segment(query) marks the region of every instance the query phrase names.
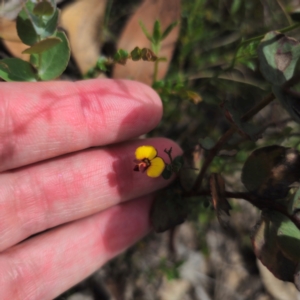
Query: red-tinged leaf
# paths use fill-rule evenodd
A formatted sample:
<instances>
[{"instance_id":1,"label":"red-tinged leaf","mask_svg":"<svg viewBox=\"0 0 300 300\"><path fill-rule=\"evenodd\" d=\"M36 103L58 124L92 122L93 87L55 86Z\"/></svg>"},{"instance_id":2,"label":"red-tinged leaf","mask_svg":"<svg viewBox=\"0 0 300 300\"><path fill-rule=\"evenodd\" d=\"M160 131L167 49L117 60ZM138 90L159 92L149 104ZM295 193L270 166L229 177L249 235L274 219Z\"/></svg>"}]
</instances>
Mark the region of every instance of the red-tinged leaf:
<instances>
[{"instance_id":1,"label":"red-tinged leaf","mask_svg":"<svg viewBox=\"0 0 300 300\"><path fill-rule=\"evenodd\" d=\"M288 193L292 183L299 181L300 177L300 158L299 153L297 150L276 145L263 147L253 151L244 164L242 171L242 181L248 191L259 197L267 199L283 199ZM282 203L285 203L284 199Z\"/></svg>"},{"instance_id":2,"label":"red-tinged leaf","mask_svg":"<svg viewBox=\"0 0 300 300\"><path fill-rule=\"evenodd\" d=\"M251 239L254 251L255 254L260 261L272 272L274 276L282 280L287 281L294 282L294 275L296 268L297 264L285 256L278 245L277 239L278 225L275 220L272 220L268 212L263 212L260 221L256 225L252 234Z\"/></svg>"},{"instance_id":3,"label":"red-tinged leaf","mask_svg":"<svg viewBox=\"0 0 300 300\"><path fill-rule=\"evenodd\" d=\"M284 84L287 80L291 79L294 73L298 60L300 56L300 45L298 41L293 38L288 37L281 33L274 31L267 33L258 48L258 52L260 65L260 69L267 81L276 86L280 86Z\"/></svg>"}]
</instances>

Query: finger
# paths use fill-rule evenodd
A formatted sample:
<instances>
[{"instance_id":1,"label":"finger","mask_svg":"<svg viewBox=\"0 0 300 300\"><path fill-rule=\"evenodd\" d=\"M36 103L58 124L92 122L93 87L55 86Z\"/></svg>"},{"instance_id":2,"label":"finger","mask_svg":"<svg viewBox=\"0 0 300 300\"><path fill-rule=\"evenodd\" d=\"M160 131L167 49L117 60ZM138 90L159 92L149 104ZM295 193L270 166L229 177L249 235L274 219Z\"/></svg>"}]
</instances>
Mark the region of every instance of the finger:
<instances>
[{"instance_id":1,"label":"finger","mask_svg":"<svg viewBox=\"0 0 300 300\"><path fill-rule=\"evenodd\" d=\"M151 202L151 197L145 198L124 203L92 216L54 229L32 238L0 254L0 266L2 275L0 277L1 295L2 299L20 299L43 300L52 299L91 274L109 260L131 245L143 236L150 230L149 213Z\"/></svg>"},{"instance_id":2,"label":"finger","mask_svg":"<svg viewBox=\"0 0 300 300\"><path fill-rule=\"evenodd\" d=\"M162 110L161 102L157 94L149 87L138 82L117 80L102 79L77 82L10 83L1 83L0 122L0 171L18 167L45 159L95 146L99 146L122 141L146 133L155 127L161 118Z\"/></svg>"},{"instance_id":3,"label":"finger","mask_svg":"<svg viewBox=\"0 0 300 300\"><path fill-rule=\"evenodd\" d=\"M137 140L105 148L96 148L53 159L48 161L2 174L0 178L1 191L0 196L0 251L9 247L36 233L61 224L87 216L108 208L119 203L150 193L167 185L171 181L167 181L162 178L149 178L146 173L134 172L134 154L137 147L141 145L150 144L157 148L159 155L168 163L168 158L163 149L173 147L173 157L182 153L179 146L172 141L162 138Z\"/></svg>"}]
</instances>

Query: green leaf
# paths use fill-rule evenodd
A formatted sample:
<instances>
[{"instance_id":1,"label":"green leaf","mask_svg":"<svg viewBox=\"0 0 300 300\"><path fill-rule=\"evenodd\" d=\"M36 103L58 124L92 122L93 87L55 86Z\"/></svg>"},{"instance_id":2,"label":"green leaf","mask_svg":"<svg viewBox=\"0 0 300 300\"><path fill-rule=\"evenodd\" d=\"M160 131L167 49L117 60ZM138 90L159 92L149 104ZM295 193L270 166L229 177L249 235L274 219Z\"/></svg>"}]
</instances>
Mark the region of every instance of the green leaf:
<instances>
[{"instance_id":1,"label":"green leaf","mask_svg":"<svg viewBox=\"0 0 300 300\"><path fill-rule=\"evenodd\" d=\"M182 260L176 262L172 259L166 260L164 257L161 261L159 266L158 267L161 272L166 276L169 281L172 280L181 278L180 277L179 267L186 261Z\"/></svg>"},{"instance_id":2,"label":"green leaf","mask_svg":"<svg viewBox=\"0 0 300 300\"><path fill-rule=\"evenodd\" d=\"M199 140L201 141L199 141L202 148L206 150L208 150L212 149L215 145L215 141L210 137L206 137L201 139Z\"/></svg>"},{"instance_id":3,"label":"green leaf","mask_svg":"<svg viewBox=\"0 0 300 300\"><path fill-rule=\"evenodd\" d=\"M50 16L54 13L54 9L53 4L46 0L42 0L42 1L37 3L34 7L33 12L35 15L44 16Z\"/></svg>"},{"instance_id":4,"label":"green leaf","mask_svg":"<svg viewBox=\"0 0 300 300\"><path fill-rule=\"evenodd\" d=\"M41 33L41 37L44 38L49 37L47 36L52 36L55 32L57 28L58 23L59 11L56 7L54 14L51 17L47 18L45 18L43 30Z\"/></svg>"},{"instance_id":5,"label":"green leaf","mask_svg":"<svg viewBox=\"0 0 300 300\"><path fill-rule=\"evenodd\" d=\"M158 44L160 42L161 38L161 26L159 21L157 20L156 20L153 27L153 33L152 38L153 36L153 42L154 44Z\"/></svg>"},{"instance_id":6,"label":"green leaf","mask_svg":"<svg viewBox=\"0 0 300 300\"><path fill-rule=\"evenodd\" d=\"M142 21L139 21L139 24L143 32L148 39L149 41L153 42L153 39L151 35L150 35Z\"/></svg>"},{"instance_id":7,"label":"green leaf","mask_svg":"<svg viewBox=\"0 0 300 300\"><path fill-rule=\"evenodd\" d=\"M287 90L283 89L279 86L274 85L272 89L272 90L274 94L281 104L287 111L296 122L300 123L300 100L298 95L292 93Z\"/></svg>"},{"instance_id":8,"label":"green leaf","mask_svg":"<svg viewBox=\"0 0 300 300\"><path fill-rule=\"evenodd\" d=\"M285 256L289 259L295 262L300 263L300 231L294 223L287 217L280 213L276 212L273 212L269 214L272 221L278 226L277 235L277 240L279 247Z\"/></svg>"},{"instance_id":9,"label":"green leaf","mask_svg":"<svg viewBox=\"0 0 300 300\"><path fill-rule=\"evenodd\" d=\"M7 58L0 60L0 77L6 81L37 81L36 77L36 73L31 64L20 59L16 58Z\"/></svg>"},{"instance_id":10,"label":"green leaf","mask_svg":"<svg viewBox=\"0 0 300 300\"><path fill-rule=\"evenodd\" d=\"M254 252L256 256L273 274L273 275L282 280L287 281L293 282L295 269L298 264L286 257L280 248L278 244L277 237L277 233L280 222L276 221L272 216L273 212L265 212L265 210L262 214L261 219L256 225L251 237Z\"/></svg>"},{"instance_id":11,"label":"green leaf","mask_svg":"<svg viewBox=\"0 0 300 300\"><path fill-rule=\"evenodd\" d=\"M54 34L56 30L58 21L58 17L59 13L54 2L53 6L54 10L52 15L47 15L39 16L33 13L36 4L32 2L32 0L26 2L25 6L19 14L17 20L17 28L18 34L20 38L25 44L29 45L33 45L38 41Z\"/></svg>"},{"instance_id":12,"label":"green leaf","mask_svg":"<svg viewBox=\"0 0 300 300\"><path fill-rule=\"evenodd\" d=\"M176 21L174 22L173 22L166 28L161 37L161 40L165 39L173 29L174 28L178 25L178 23L180 22Z\"/></svg>"},{"instance_id":13,"label":"green leaf","mask_svg":"<svg viewBox=\"0 0 300 300\"><path fill-rule=\"evenodd\" d=\"M130 55L131 53L131 58L133 61L137 61L141 59L142 55L142 51L139 47L135 47L131 52Z\"/></svg>"},{"instance_id":14,"label":"green leaf","mask_svg":"<svg viewBox=\"0 0 300 300\"><path fill-rule=\"evenodd\" d=\"M292 215L293 214L298 211L300 210L300 188L298 188L292 197L291 197L289 205L289 211Z\"/></svg>"},{"instance_id":15,"label":"green leaf","mask_svg":"<svg viewBox=\"0 0 300 300\"><path fill-rule=\"evenodd\" d=\"M181 195L182 191L177 188L176 189L174 184L173 187L163 190L158 193L151 209L150 218L155 231L156 232L163 232L171 228L184 222L187 216L188 210L187 202L183 199Z\"/></svg>"},{"instance_id":16,"label":"green leaf","mask_svg":"<svg viewBox=\"0 0 300 300\"><path fill-rule=\"evenodd\" d=\"M40 79L45 81L54 79L61 75L67 66L70 58L70 50L68 41L65 33L57 31L56 36L57 38L61 39L62 42L58 44L50 49L40 54L32 54L30 58L31 62L35 65L38 71L38 75Z\"/></svg>"},{"instance_id":17,"label":"green leaf","mask_svg":"<svg viewBox=\"0 0 300 300\"><path fill-rule=\"evenodd\" d=\"M184 161L183 156L178 156L174 158L172 162L172 171L176 173L178 173L184 164Z\"/></svg>"},{"instance_id":18,"label":"green leaf","mask_svg":"<svg viewBox=\"0 0 300 300\"><path fill-rule=\"evenodd\" d=\"M232 15L236 14L239 10L242 4L242 1L240 0L233 0L230 11L230 15Z\"/></svg>"},{"instance_id":19,"label":"green leaf","mask_svg":"<svg viewBox=\"0 0 300 300\"><path fill-rule=\"evenodd\" d=\"M165 84L166 84L164 80L157 80L159 81L155 81L152 86L152 88L157 90L165 88Z\"/></svg>"},{"instance_id":20,"label":"green leaf","mask_svg":"<svg viewBox=\"0 0 300 300\"><path fill-rule=\"evenodd\" d=\"M270 32L265 35L258 48L258 53L260 65L260 69L267 81L274 85L283 85L287 80L291 79L294 73L295 68L300 55L300 47L299 42L292 38L288 37L281 33L277 32Z\"/></svg>"},{"instance_id":21,"label":"green leaf","mask_svg":"<svg viewBox=\"0 0 300 300\"><path fill-rule=\"evenodd\" d=\"M17 30L18 35L22 42L27 45L32 45L39 41L39 36L36 31L31 20L28 16L27 11L23 8L20 12L17 18L16 24ZM27 4L30 5L30 4L31 3Z\"/></svg>"},{"instance_id":22,"label":"green leaf","mask_svg":"<svg viewBox=\"0 0 300 300\"><path fill-rule=\"evenodd\" d=\"M258 52L257 52L260 41L254 41L244 44L242 44L238 49L236 56L236 61L241 63L247 66L251 69L253 70L254 64L254 62L250 60L256 59L258 55Z\"/></svg>"},{"instance_id":23,"label":"green leaf","mask_svg":"<svg viewBox=\"0 0 300 300\"><path fill-rule=\"evenodd\" d=\"M299 153L295 149L282 147L282 146L273 145L257 149L249 156L244 165L242 171L242 181L248 191L259 197L269 199L282 199L287 196L290 189L290 185L300 179L300 160Z\"/></svg>"},{"instance_id":24,"label":"green leaf","mask_svg":"<svg viewBox=\"0 0 300 300\"><path fill-rule=\"evenodd\" d=\"M22 53L27 54L38 54L46 51L49 50L58 44L62 42L62 40L56 37L49 37L33 45L29 48L23 51Z\"/></svg>"},{"instance_id":25,"label":"green leaf","mask_svg":"<svg viewBox=\"0 0 300 300\"><path fill-rule=\"evenodd\" d=\"M120 64L125 65L127 60L129 56L128 52L127 51L123 49L120 49L115 53L114 58L115 62L119 63Z\"/></svg>"},{"instance_id":26,"label":"green leaf","mask_svg":"<svg viewBox=\"0 0 300 300\"><path fill-rule=\"evenodd\" d=\"M108 71L107 70L107 63L108 61L106 57L102 56L100 57L99 57L97 61L97 65L98 69L104 72Z\"/></svg>"},{"instance_id":27,"label":"green leaf","mask_svg":"<svg viewBox=\"0 0 300 300\"><path fill-rule=\"evenodd\" d=\"M165 168L162 173L162 177L166 180L170 179L172 175L172 169L170 164L166 164Z\"/></svg>"}]
</instances>

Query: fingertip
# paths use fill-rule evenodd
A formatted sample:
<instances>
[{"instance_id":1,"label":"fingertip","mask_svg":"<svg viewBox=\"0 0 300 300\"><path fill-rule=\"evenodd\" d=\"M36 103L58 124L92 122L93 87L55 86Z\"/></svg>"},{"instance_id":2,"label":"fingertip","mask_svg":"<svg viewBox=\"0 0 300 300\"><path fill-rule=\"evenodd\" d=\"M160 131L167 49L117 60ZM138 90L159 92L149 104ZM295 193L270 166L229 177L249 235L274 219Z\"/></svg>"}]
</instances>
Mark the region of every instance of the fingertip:
<instances>
[{"instance_id":1,"label":"fingertip","mask_svg":"<svg viewBox=\"0 0 300 300\"><path fill-rule=\"evenodd\" d=\"M101 97L101 103L108 102L112 106L119 107L120 111L127 114L126 118L122 122L122 127L125 128L129 127L133 131L142 131L140 134L149 132L157 126L161 119L163 114L163 108L161 100L158 94L151 87L136 81L116 79L93 79L89 80L76 82L79 96L86 98L88 102L92 96ZM114 122L120 122L115 117L117 113L110 114L108 113L109 109L105 111L108 118L114 119ZM131 137L132 134L125 137L124 140Z\"/></svg>"},{"instance_id":2,"label":"fingertip","mask_svg":"<svg viewBox=\"0 0 300 300\"><path fill-rule=\"evenodd\" d=\"M159 114L160 119L162 115L162 109L163 111L162 103L160 97L154 89L147 85L143 83L136 81L128 80L102 78L100 79L93 79L82 81L74 82L78 87L78 91L82 94L86 94L92 91L97 91L97 88L101 87L105 87L105 91L110 91L112 95L116 96L116 98L127 98L135 100L138 102L143 103L147 105L152 106L156 109L156 113Z\"/></svg>"}]
</instances>

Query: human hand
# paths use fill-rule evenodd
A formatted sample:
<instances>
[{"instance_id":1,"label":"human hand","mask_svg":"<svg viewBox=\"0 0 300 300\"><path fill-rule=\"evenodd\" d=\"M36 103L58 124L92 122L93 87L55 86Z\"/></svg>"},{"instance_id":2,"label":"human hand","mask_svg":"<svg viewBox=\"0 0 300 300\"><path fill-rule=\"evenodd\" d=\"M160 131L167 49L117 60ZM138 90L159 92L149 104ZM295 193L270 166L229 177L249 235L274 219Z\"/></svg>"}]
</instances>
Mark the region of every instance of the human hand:
<instances>
[{"instance_id":1,"label":"human hand","mask_svg":"<svg viewBox=\"0 0 300 300\"><path fill-rule=\"evenodd\" d=\"M90 80L79 82L1 83L0 123L0 288L1 299L39 299L52 299L85 278L109 260L130 246L150 230L149 213L154 191L166 186L170 182L160 178L150 178L145 174L133 171L133 161L136 148L141 145L152 145L158 149L159 156L167 159L162 149L173 147L174 157L182 152L173 141L162 138L139 140L129 140L153 129L160 120L162 112L161 100L151 88L137 82L116 80Z\"/></svg>"}]
</instances>

